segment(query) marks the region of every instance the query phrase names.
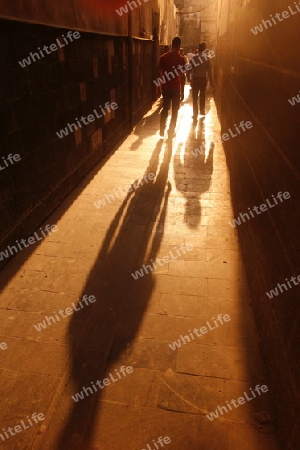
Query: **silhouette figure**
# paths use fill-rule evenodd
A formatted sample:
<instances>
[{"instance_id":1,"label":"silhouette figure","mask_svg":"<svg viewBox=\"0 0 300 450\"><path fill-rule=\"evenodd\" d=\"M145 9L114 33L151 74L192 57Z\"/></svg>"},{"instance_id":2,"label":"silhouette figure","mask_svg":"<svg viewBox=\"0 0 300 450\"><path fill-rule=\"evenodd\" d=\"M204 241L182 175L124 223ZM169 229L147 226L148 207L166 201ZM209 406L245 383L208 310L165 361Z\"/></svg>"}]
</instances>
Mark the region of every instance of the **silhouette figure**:
<instances>
[{"instance_id":1,"label":"silhouette figure","mask_svg":"<svg viewBox=\"0 0 300 450\"><path fill-rule=\"evenodd\" d=\"M183 158L179 147L176 151L173 162L175 182L176 187L186 199L184 221L191 228L196 228L200 222L201 218L201 206L200 202L201 194L209 190L211 181L213 166L213 157L214 143L211 143L209 150L208 155L205 155L206 151L205 134L205 124L204 119L199 122L199 130L195 130L192 126L190 130L183 156ZM198 154L194 155L196 148L200 149ZM194 134L199 132L198 139L196 134Z\"/></svg>"},{"instance_id":2,"label":"silhouette figure","mask_svg":"<svg viewBox=\"0 0 300 450\"><path fill-rule=\"evenodd\" d=\"M95 295L97 300L90 308L78 335L78 325L76 315L73 315L69 328L70 336L70 350L72 362L69 380L65 387L74 395L98 380L103 380L110 371L110 367L117 361L121 353L135 338L155 284L155 277L151 271L136 281L130 274L155 258L161 245L169 195L171 188L168 178L168 171L172 150L172 144L170 140L165 147L163 159L159 167L159 157L164 144L159 141L151 157L146 173L154 172L155 178L127 195L110 225L94 265L82 291L82 295ZM93 393L86 389L88 393L83 400L74 403L57 446L59 450L82 448L83 444L87 447L92 439L102 391L99 389ZM131 305L133 305L135 310L133 315Z\"/></svg>"}]
</instances>

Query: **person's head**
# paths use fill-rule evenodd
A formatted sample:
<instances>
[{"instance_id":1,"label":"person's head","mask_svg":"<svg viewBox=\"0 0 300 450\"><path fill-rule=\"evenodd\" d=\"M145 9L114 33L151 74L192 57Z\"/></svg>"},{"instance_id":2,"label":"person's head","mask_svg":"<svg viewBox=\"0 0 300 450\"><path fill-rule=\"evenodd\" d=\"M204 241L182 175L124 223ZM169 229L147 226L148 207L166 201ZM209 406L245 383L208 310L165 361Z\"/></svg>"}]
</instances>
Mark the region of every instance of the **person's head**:
<instances>
[{"instance_id":1,"label":"person's head","mask_svg":"<svg viewBox=\"0 0 300 450\"><path fill-rule=\"evenodd\" d=\"M178 51L179 53L181 42L181 38L177 36L178 37L173 38L172 43L172 50Z\"/></svg>"},{"instance_id":2,"label":"person's head","mask_svg":"<svg viewBox=\"0 0 300 450\"><path fill-rule=\"evenodd\" d=\"M201 43L200 45L199 43L199 52L201 53L206 50L206 44L205 43Z\"/></svg>"},{"instance_id":3,"label":"person's head","mask_svg":"<svg viewBox=\"0 0 300 450\"><path fill-rule=\"evenodd\" d=\"M165 53L169 52L169 45L165 45L163 48L163 52Z\"/></svg>"},{"instance_id":4,"label":"person's head","mask_svg":"<svg viewBox=\"0 0 300 450\"><path fill-rule=\"evenodd\" d=\"M194 51L194 54L198 54L199 52L198 48L197 50L196 48Z\"/></svg>"},{"instance_id":5,"label":"person's head","mask_svg":"<svg viewBox=\"0 0 300 450\"><path fill-rule=\"evenodd\" d=\"M183 56L184 54L184 50L181 46L180 51L180 55Z\"/></svg>"}]
</instances>

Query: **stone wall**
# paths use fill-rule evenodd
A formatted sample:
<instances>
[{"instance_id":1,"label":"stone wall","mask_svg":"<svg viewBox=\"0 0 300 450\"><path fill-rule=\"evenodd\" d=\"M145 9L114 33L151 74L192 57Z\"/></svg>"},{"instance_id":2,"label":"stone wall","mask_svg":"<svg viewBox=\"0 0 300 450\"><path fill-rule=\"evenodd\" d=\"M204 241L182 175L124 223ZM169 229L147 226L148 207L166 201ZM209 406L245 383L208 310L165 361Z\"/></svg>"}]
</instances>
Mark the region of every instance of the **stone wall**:
<instances>
[{"instance_id":1,"label":"stone wall","mask_svg":"<svg viewBox=\"0 0 300 450\"><path fill-rule=\"evenodd\" d=\"M149 108L157 96L154 84L159 50L158 43L161 22L160 9L165 14L167 0L153 0L127 3L128 12L119 17L115 10L127 4L122 0L66 0L61 3L45 0L42 6L38 0L2 1L0 8L0 155L4 165L0 172L1 199L0 252L17 239L26 238L41 224L91 169L126 135ZM176 31L176 8L171 2L165 28L166 36ZM100 116L100 104L103 108L106 103L118 105L115 110L111 110L94 120L78 124L75 120L96 113ZM66 128L65 136L60 138L57 133ZM6 158L11 154L15 159L12 163ZM0 266L7 262L5 258L0 259Z\"/></svg>"},{"instance_id":2,"label":"stone wall","mask_svg":"<svg viewBox=\"0 0 300 450\"><path fill-rule=\"evenodd\" d=\"M2 0L0 7L0 17L12 20L41 24L62 28L67 28L98 33L123 36L127 36L130 28L130 31L134 37L143 37L149 39L154 35L154 28L157 27L157 34L161 37L161 28L164 28L162 43L170 43L172 38L176 35L177 29L176 14L177 10L172 0L69 0L65 0L62 2L54 2L51 0L43 0L42 5L39 0L26 0L18 1ZM118 14L115 10L120 10L123 6L122 15Z\"/></svg>"},{"instance_id":3,"label":"stone wall","mask_svg":"<svg viewBox=\"0 0 300 450\"><path fill-rule=\"evenodd\" d=\"M62 2L54 2L50 0L45 0L41 2L38 0L25 0L19 1L1 0L0 11L0 17L11 20L27 22L38 24L43 24L60 28L68 28L93 32L98 33L108 33L114 35L128 35L128 15L125 14L121 17L114 12L113 6L118 7L126 2L122 0L112 0L105 2L94 0L65 0ZM112 6L112 10L104 10L103 6L108 3Z\"/></svg>"},{"instance_id":4,"label":"stone wall","mask_svg":"<svg viewBox=\"0 0 300 450\"><path fill-rule=\"evenodd\" d=\"M0 211L1 217L0 234L1 250L16 240L30 235L94 166L130 131L132 126L148 109L153 102L152 73L153 42L145 40L139 41L135 39L131 42L127 38L80 32L81 38L48 55L34 54L45 45L56 43L59 36L67 36L68 30L37 25L1 20L0 33L0 79L0 152L2 164L0 172L1 198ZM22 68L18 62L31 54L37 60ZM20 155L20 160L11 164L7 158L9 154ZM134 46L133 64L129 64L129 49ZM91 121L79 122L75 120L92 114ZM107 102L106 114L101 114L101 109ZM114 102L117 106L114 111L108 106ZM128 87L130 79L132 96ZM64 128L65 135L60 134Z\"/></svg>"},{"instance_id":5,"label":"stone wall","mask_svg":"<svg viewBox=\"0 0 300 450\"><path fill-rule=\"evenodd\" d=\"M37 25L1 20L0 33L1 58L0 63L0 139L1 157L5 158L10 154L19 154L21 160L0 171L1 193L1 219L0 231L1 241L4 247L16 238L26 237L27 233L33 230L48 216L64 197L82 178L129 130L129 112L127 42L124 38L104 36L81 32L80 38L66 45L64 40L60 41L61 49L56 39L62 35L67 36L68 30ZM49 46L55 42L59 50L44 56L36 52L46 44ZM105 108L101 118L96 116L94 110L101 116L100 105L104 106L106 102L118 104L116 110ZM74 120L94 113L96 120L79 124ZM18 62L31 54L36 61L31 60L23 69ZM63 129L67 129L67 134L60 138L56 133Z\"/></svg>"},{"instance_id":6,"label":"stone wall","mask_svg":"<svg viewBox=\"0 0 300 450\"><path fill-rule=\"evenodd\" d=\"M260 205L277 193L288 191L292 198L244 222L238 226L248 277L250 283L254 310L262 340L262 344L271 379L280 437L285 449L294 450L300 443L299 418L299 382L300 378L299 363L299 328L300 314L298 285L286 288L271 300L265 293L300 273L299 254L300 243L299 238L299 133L300 101L293 106L287 101L299 93L300 85L300 62L297 46L300 36L299 20L300 14L293 3L288 0L244 0L219 1L219 32L216 63L217 102L223 132L241 121L251 121L254 128L224 143L231 175L235 217L256 205ZM294 13L284 20L265 26L262 21L288 10L291 5ZM262 31L255 34L250 29L262 24Z\"/></svg>"}]
</instances>

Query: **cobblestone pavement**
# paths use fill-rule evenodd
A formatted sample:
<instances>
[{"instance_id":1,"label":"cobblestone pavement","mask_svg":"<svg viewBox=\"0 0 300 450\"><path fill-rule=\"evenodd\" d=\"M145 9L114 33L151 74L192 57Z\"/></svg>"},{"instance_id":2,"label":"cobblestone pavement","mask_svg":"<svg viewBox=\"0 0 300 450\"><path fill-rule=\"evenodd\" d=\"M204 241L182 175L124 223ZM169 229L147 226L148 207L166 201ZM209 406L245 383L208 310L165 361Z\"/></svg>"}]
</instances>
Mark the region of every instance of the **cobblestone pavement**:
<instances>
[{"instance_id":1,"label":"cobblestone pavement","mask_svg":"<svg viewBox=\"0 0 300 450\"><path fill-rule=\"evenodd\" d=\"M12 429L23 421L27 428L20 425L17 432L3 431L0 440L2 449L156 450L163 447L176 450L278 450L272 415L270 391L253 397L250 390L268 383L251 308L251 301L244 272L237 231L227 223L233 219L229 179L223 147L218 139L220 128L213 98L207 101L207 115L193 128L191 102L187 99L181 106L175 139L159 139L159 100L118 148L93 170L44 224L57 224L59 230L17 254L1 274L4 287L1 297L1 341L8 345L0 348L2 401L0 429ZM45 415L45 420L27 422L34 412ZM233 406L232 399L245 398L245 391L250 399ZM220 417L211 420L205 416L217 410ZM76 393L81 393L82 399L72 400ZM192 155L198 147L198 156Z\"/></svg>"}]
</instances>

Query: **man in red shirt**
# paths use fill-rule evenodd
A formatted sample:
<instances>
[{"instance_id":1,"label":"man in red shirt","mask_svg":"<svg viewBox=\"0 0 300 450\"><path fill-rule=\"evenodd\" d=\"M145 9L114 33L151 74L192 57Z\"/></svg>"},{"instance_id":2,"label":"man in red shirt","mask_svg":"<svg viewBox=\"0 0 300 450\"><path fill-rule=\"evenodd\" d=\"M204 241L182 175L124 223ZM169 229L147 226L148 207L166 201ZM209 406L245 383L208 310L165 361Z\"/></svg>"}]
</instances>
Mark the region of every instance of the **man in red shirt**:
<instances>
[{"instance_id":1,"label":"man in red shirt","mask_svg":"<svg viewBox=\"0 0 300 450\"><path fill-rule=\"evenodd\" d=\"M182 95L181 91L182 87L181 80L185 73L185 61L183 57L179 55L181 42L180 37L175 37L172 42L172 49L170 52L166 53L160 57L159 68L163 74L161 78L162 82L163 108L160 120L160 135L163 137L165 133L165 128L169 110L172 102L172 115L169 129L169 133L174 134L175 130L180 103L180 99Z\"/></svg>"},{"instance_id":2,"label":"man in red shirt","mask_svg":"<svg viewBox=\"0 0 300 450\"><path fill-rule=\"evenodd\" d=\"M165 45L163 48L163 54L168 53L169 51L169 45ZM161 97L162 95L161 83L160 85L159 83L158 92L158 97ZM160 74L160 76L164 74L160 73L159 76Z\"/></svg>"}]
</instances>

